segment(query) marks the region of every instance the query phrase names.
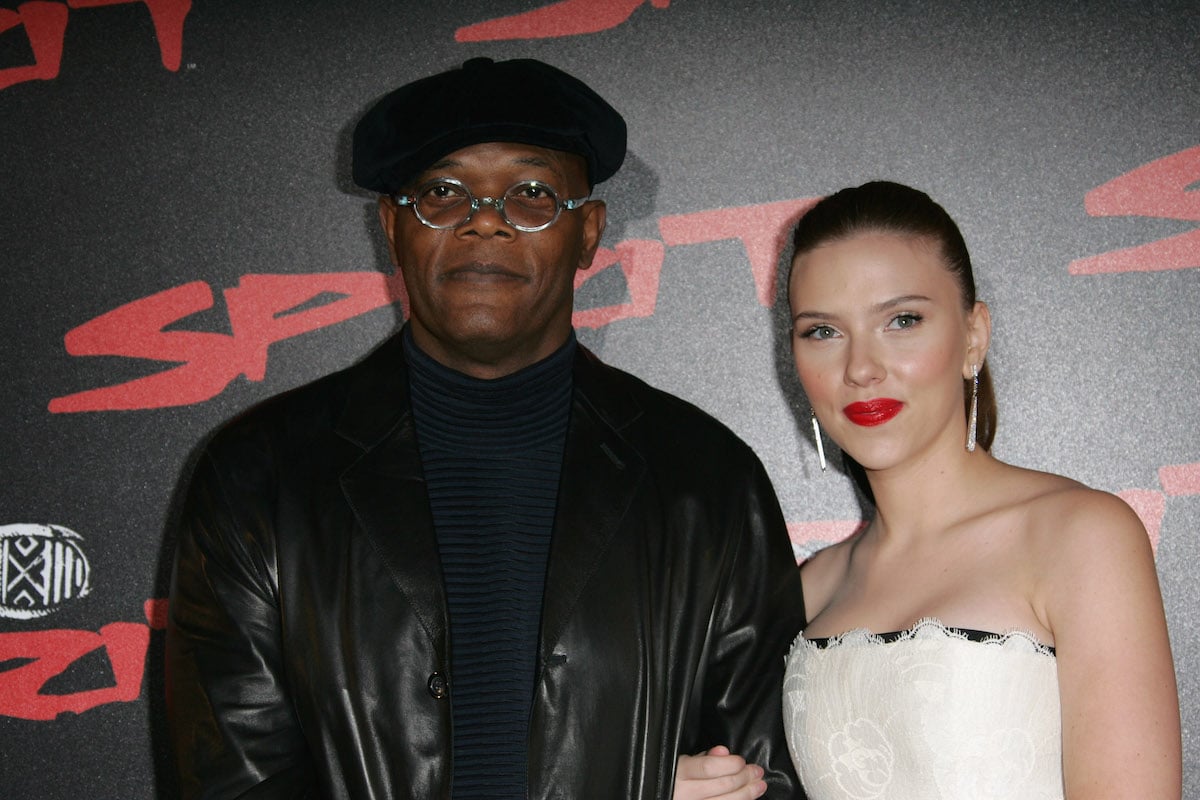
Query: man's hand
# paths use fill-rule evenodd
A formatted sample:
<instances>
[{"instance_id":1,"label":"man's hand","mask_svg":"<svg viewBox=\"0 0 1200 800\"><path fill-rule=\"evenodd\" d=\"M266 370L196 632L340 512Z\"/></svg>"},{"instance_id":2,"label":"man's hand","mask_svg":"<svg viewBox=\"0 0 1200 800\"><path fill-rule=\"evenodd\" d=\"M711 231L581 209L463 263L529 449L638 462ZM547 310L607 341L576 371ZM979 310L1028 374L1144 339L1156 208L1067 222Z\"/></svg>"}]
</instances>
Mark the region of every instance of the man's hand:
<instances>
[{"instance_id":1,"label":"man's hand","mask_svg":"<svg viewBox=\"0 0 1200 800\"><path fill-rule=\"evenodd\" d=\"M751 800L761 797L768 787L762 779L764 773L762 768L754 764L747 764L741 756L731 754L726 746L717 746L695 756L681 755L678 760L673 800L703 800L709 798L719 798L723 800Z\"/></svg>"}]
</instances>

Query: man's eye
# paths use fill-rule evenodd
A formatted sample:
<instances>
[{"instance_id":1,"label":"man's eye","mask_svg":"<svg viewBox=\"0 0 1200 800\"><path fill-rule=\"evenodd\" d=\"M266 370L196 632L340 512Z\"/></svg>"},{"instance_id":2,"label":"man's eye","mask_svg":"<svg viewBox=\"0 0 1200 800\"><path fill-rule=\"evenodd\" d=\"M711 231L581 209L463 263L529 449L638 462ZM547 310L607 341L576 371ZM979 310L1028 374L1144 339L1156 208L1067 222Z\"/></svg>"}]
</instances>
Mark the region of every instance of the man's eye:
<instances>
[{"instance_id":1,"label":"man's eye","mask_svg":"<svg viewBox=\"0 0 1200 800\"><path fill-rule=\"evenodd\" d=\"M454 204L463 200L468 196L465 188L451 181L432 181L422 186L419 191L418 198L419 203L426 206L433 204L439 206L449 204Z\"/></svg>"},{"instance_id":2,"label":"man's eye","mask_svg":"<svg viewBox=\"0 0 1200 800\"><path fill-rule=\"evenodd\" d=\"M536 184L524 184L518 188L515 194L523 199L532 200L536 200L550 197L550 192L543 186Z\"/></svg>"},{"instance_id":3,"label":"man's eye","mask_svg":"<svg viewBox=\"0 0 1200 800\"><path fill-rule=\"evenodd\" d=\"M462 190L451 184L436 184L426 189L426 195L432 198L443 199L453 197L462 196Z\"/></svg>"}]
</instances>

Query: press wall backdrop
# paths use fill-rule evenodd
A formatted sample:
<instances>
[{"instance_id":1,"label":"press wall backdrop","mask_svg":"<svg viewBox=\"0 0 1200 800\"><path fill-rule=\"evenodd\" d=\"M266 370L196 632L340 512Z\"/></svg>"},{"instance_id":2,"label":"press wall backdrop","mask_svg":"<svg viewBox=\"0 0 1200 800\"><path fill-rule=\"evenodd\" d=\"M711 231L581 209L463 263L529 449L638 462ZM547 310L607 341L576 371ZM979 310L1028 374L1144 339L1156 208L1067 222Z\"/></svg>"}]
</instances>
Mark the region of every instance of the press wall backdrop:
<instances>
[{"instance_id":1,"label":"press wall backdrop","mask_svg":"<svg viewBox=\"0 0 1200 800\"><path fill-rule=\"evenodd\" d=\"M332 3L300 0L8 0L0 4L0 268L0 797L163 799L175 795L164 752L161 655L176 495L198 446L215 427L257 401L355 361L398 327L404 317L404 288L390 272L372 198L349 182L349 134L359 113L387 89L478 56L539 58L578 74L621 110L630 125L627 165L597 192L610 207L606 247L577 284L578 337L604 359L694 402L730 425L760 453L777 488L799 557L854 530L865 513L843 473L820 473L788 352L779 231L819 195L880 177L926 189L962 224L995 325L991 358L1001 416L994 453L1023 465L1067 474L1124 498L1143 518L1156 554L1174 648L1184 723L1186 797L1200 797L1200 537L1200 415L1196 401L1200 358L1200 12L1194 2L892 2L793 0L484 0Z\"/></svg>"}]
</instances>

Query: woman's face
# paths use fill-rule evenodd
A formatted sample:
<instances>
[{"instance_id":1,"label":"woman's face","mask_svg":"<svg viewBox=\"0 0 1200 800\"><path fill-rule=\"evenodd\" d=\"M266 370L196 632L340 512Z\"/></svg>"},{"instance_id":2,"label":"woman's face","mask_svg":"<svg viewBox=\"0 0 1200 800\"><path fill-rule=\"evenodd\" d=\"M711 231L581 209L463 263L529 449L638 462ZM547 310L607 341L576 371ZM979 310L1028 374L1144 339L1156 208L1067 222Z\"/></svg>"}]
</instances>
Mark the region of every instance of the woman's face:
<instances>
[{"instance_id":1,"label":"woman's face","mask_svg":"<svg viewBox=\"0 0 1200 800\"><path fill-rule=\"evenodd\" d=\"M793 323L793 353L798 375L821 425L843 450L869 470L878 470L927 456L943 446L964 447L966 422L963 410L963 379L971 375L972 366L982 364L989 333L988 311L980 302L969 312L964 310L960 288L930 239L892 233L866 232L819 246L795 258L789 290Z\"/></svg>"}]
</instances>

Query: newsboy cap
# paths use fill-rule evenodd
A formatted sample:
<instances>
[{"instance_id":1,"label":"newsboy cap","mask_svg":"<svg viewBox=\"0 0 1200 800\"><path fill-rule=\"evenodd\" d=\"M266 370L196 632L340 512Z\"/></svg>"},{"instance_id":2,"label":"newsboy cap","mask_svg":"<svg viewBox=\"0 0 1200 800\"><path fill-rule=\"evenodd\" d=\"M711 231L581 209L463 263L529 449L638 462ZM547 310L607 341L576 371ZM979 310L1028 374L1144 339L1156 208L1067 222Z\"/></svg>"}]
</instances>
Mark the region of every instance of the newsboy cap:
<instances>
[{"instance_id":1,"label":"newsboy cap","mask_svg":"<svg viewBox=\"0 0 1200 800\"><path fill-rule=\"evenodd\" d=\"M516 142L579 154L586 159L590 186L612 177L622 164L626 148L626 125L621 115L585 83L554 67L531 58L496 62L488 58L472 58L460 67L407 84L385 95L365 113L353 133L353 179L362 188L385 194L399 191L405 182L442 156L467 146L487 142Z\"/></svg>"}]
</instances>

